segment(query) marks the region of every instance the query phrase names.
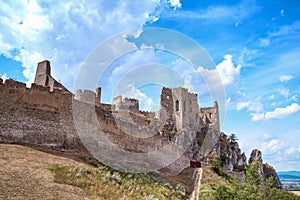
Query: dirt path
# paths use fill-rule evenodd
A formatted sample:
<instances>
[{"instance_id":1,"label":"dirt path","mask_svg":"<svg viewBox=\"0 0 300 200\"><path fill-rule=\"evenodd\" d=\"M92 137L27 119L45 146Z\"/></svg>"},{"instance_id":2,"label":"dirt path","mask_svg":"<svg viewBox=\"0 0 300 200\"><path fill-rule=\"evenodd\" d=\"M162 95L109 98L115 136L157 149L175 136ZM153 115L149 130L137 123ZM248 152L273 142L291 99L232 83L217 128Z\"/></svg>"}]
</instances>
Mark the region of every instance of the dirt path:
<instances>
[{"instance_id":1,"label":"dirt path","mask_svg":"<svg viewBox=\"0 0 300 200\"><path fill-rule=\"evenodd\" d=\"M83 191L79 188L68 185L54 183L52 174L48 169L49 165L56 163L59 164L73 165L87 167L85 164L69 159L52 155L35 150L26 147L15 145L0 144L0 199L6 200L15 199L24 199L41 200L45 199L50 200L50 199L65 200L74 199L78 200L83 199L87 199Z\"/></svg>"},{"instance_id":2,"label":"dirt path","mask_svg":"<svg viewBox=\"0 0 300 200\"><path fill-rule=\"evenodd\" d=\"M202 174L203 173L202 168L196 168L194 171L193 177L195 181L194 184L194 189L191 196L190 200L198 200L201 184Z\"/></svg>"}]
</instances>

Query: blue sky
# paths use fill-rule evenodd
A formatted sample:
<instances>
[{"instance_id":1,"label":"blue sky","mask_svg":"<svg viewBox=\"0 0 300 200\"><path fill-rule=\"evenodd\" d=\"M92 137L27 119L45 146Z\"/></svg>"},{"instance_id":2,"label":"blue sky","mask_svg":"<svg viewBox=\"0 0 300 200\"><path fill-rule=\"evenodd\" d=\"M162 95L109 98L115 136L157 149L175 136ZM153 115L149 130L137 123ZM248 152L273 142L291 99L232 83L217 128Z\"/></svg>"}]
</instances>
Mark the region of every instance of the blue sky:
<instances>
[{"instance_id":1,"label":"blue sky","mask_svg":"<svg viewBox=\"0 0 300 200\"><path fill-rule=\"evenodd\" d=\"M116 51L131 45L135 50L119 57L105 71L106 75L99 82L108 95L103 96L104 101L109 102L116 91L112 92L117 84L126 86L120 93L140 99L143 109L156 109L159 102L158 94L161 86L158 82L140 87L136 84L150 75L138 69L159 69L158 72L166 72L170 70L176 73L167 77L159 75L160 79L177 79L177 74L181 76L174 85L180 84L199 94L199 105L204 106L211 105L213 100L209 93L205 82L223 81L221 86L225 89L222 130L229 134L236 133L242 150L248 155L254 147L263 150L263 159L281 171L300 169L300 16L300 3L296 1L260 1L250 0L246 1L204 0L199 1L183 0L140 1L134 0L86 2L79 1L18 1L2 2L0 6L0 73L3 78L10 78L29 83L33 80L37 62L47 59L51 61L53 76L73 91L76 79L84 62L99 45L110 38L118 38L120 33L141 28L154 27L174 30L197 42L206 51L197 57L207 54L215 64L214 68L200 65L193 65L178 55L163 50L166 46L162 47L152 41L143 40L147 31L136 32L132 37L124 37L122 43L116 43ZM183 55L192 58L194 52L182 43ZM130 84L121 80L137 75L141 78ZM155 35L150 37L158 38L162 35Z\"/></svg>"}]
</instances>

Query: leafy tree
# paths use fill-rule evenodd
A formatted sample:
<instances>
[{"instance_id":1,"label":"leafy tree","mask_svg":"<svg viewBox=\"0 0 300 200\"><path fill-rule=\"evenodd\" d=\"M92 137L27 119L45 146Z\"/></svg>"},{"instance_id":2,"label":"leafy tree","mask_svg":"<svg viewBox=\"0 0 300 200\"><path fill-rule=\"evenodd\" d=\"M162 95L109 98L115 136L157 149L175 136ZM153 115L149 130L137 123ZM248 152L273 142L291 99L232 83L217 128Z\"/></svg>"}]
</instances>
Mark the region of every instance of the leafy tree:
<instances>
[{"instance_id":1,"label":"leafy tree","mask_svg":"<svg viewBox=\"0 0 300 200\"><path fill-rule=\"evenodd\" d=\"M260 168L261 162L252 162L251 164L247 165L246 166L246 171L245 182L250 185L253 186L257 186L257 187L261 185L262 179L262 178L259 172L260 170Z\"/></svg>"},{"instance_id":2,"label":"leafy tree","mask_svg":"<svg viewBox=\"0 0 300 200\"><path fill-rule=\"evenodd\" d=\"M272 177L267 179L263 186L261 183L262 179L259 172L261 163L259 162L254 162L246 166L246 174L244 183L239 183L236 181L232 181L227 185L220 185L215 189L214 196L217 200L241 200L239 199L248 200L299 200L300 197L296 195L280 189L277 189L274 184L274 181ZM218 162L214 160L213 164L218 171Z\"/></svg>"}]
</instances>

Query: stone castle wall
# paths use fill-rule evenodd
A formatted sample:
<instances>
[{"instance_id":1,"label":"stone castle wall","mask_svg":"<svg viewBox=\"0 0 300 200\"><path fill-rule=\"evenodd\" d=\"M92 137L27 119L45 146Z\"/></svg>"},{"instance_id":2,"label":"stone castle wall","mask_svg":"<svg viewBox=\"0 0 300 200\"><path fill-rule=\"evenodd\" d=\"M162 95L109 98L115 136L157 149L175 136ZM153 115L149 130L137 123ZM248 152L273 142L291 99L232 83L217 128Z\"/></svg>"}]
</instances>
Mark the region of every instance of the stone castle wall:
<instances>
[{"instance_id":1,"label":"stone castle wall","mask_svg":"<svg viewBox=\"0 0 300 200\"><path fill-rule=\"evenodd\" d=\"M72 94L64 92L60 90L54 90L50 93L50 88L39 86L33 84L31 88L26 88L26 84L15 81L11 79L7 79L4 84L0 80L0 97L0 142L5 143L12 143L28 145L53 149L75 151L81 152L85 151L84 147L80 144L79 139L74 133L75 131L72 121L72 117L71 112L72 108Z\"/></svg>"},{"instance_id":2,"label":"stone castle wall","mask_svg":"<svg viewBox=\"0 0 300 200\"><path fill-rule=\"evenodd\" d=\"M79 92L81 96L76 99L73 94L67 93L60 89L54 89L52 92L50 87L39 86L33 83L31 88L26 88L25 84L11 79L7 79L4 84L1 78L0 81L0 143L12 143L32 146L62 151L88 154L88 153L81 141L74 125L73 108L72 106L74 102L82 106L92 106L97 116L95 122L112 140L116 144L126 150L137 152L145 152L158 149L170 142L157 134L160 124L157 120L149 121L152 116L152 112L145 112L150 117L147 117L141 113L134 114L124 113L123 118L111 111L111 104L94 104L96 95L93 91L87 91ZM83 118L89 121L93 121L94 114L89 114Z\"/></svg>"},{"instance_id":3,"label":"stone castle wall","mask_svg":"<svg viewBox=\"0 0 300 200\"><path fill-rule=\"evenodd\" d=\"M183 134L182 141L176 141L179 143L185 144L191 134L201 131L203 127L213 127L213 131L219 131L218 110L218 106L216 102L214 107L204 108L199 108L196 94L189 93L187 89L183 88L163 88L161 95L161 108L158 113L141 111L139 109L139 100L119 97L114 98L112 105L101 103L101 88L97 88L95 92L87 90L77 90L75 96L70 92L61 84L51 77L51 70L49 61L44 61L38 64L36 75L35 83L29 88L23 83L9 79L4 82L0 78L0 143L13 143L70 152L89 154L82 142L87 140L96 146L98 141L93 141L93 135L90 135L90 130L84 128L86 127L95 127L92 131L95 137L100 131L115 144L126 151L135 152L145 152L154 151L160 149L171 142L176 142L174 136L181 130ZM80 124L79 130L83 130L83 135L78 129L77 124ZM174 134L171 139L169 133Z\"/></svg>"}]
</instances>

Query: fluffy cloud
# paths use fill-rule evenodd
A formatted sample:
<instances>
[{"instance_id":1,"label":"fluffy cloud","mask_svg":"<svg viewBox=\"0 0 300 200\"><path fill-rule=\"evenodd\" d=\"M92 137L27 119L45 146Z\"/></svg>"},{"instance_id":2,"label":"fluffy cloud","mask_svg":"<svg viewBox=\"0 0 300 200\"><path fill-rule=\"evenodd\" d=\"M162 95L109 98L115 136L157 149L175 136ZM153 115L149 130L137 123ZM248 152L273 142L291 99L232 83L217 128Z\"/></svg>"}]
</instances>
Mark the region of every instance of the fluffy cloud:
<instances>
[{"instance_id":1,"label":"fluffy cloud","mask_svg":"<svg viewBox=\"0 0 300 200\"><path fill-rule=\"evenodd\" d=\"M181 0L168 0L168 2L172 5L170 6L174 7L174 10L179 9L177 8L181 8L182 5L180 1Z\"/></svg>"},{"instance_id":2,"label":"fluffy cloud","mask_svg":"<svg viewBox=\"0 0 300 200\"><path fill-rule=\"evenodd\" d=\"M209 77L216 78L220 77L224 86L227 87L231 86L237 83L239 79L240 75L241 65L237 65L235 68L233 61L232 60L232 55L227 54L227 55L224 56L224 60L220 63L217 65L215 70L208 70L203 68L202 66L198 67L197 72L202 74L205 78L209 79Z\"/></svg>"},{"instance_id":3,"label":"fluffy cloud","mask_svg":"<svg viewBox=\"0 0 300 200\"><path fill-rule=\"evenodd\" d=\"M265 118L264 113L253 113L251 114L252 116L251 120L254 121L259 121L264 119Z\"/></svg>"},{"instance_id":4,"label":"fluffy cloud","mask_svg":"<svg viewBox=\"0 0 300 200\"><path fill-rule=\"evenodd\" d=\"M265 119L267 119L282 118L288 116L297 112L300 111L300 106L296 103L292 103L291 105L287 106L284 108L277 108L273 111L269 112L266 112L265 117Z\"/></svg>"},{"instance_id":5,"label":"fluffy cloud","mask_svg":"<svg viewBox=\"0 0 300 200\"><path fill-rule=\"evenodd\" d=\"M92 50L101 42L111 36L124 31L138 28L147 22L156 21L163 7L167 5L166 1L156 1L158 0L142 1L137 0L131 1L112 1L82 2L81 0L69 1L42 2L37 0L29 1L12 1L2 2L0 6L1 19L0 24L0 53L8 57L21 62L24 68L23 73L30 83L34 77L34 73L37 62L46 59L51 61L54 76L69 87L71 87L79 69L81 63ZM178 6L178 4L171 4L171 6Z\"/></svg>"},{"instance_id":6,"label":"fluffy cloud","mask_svg":"<svg viewBox=\"0 0 300 200\"><path fill-rule=\"evenodd\" d=\"M139 100L140 106L140 110L152 110L154 105L153 100L145 94L140 91L140 90L136 88L134 84L128 84L125 89L121 94L124 97L134 98Z\"/></svg>"},{"instance_id":7,"label":"fluffy cloud","mask_svg":"<svg viewBox=\"0 0 300 200\"><path fill-rule=\"evenodd\" d=\"M247 101L245 102L240 102L236 104L236 109L239 111L243 109L247 109L249 111L258 113L262 111L263 109L263 104L257 101Z\"/></svg>"},{"instance_id":8,"label":"fluffy cloud","mask_svg":"<svg viewBox=\"0 0 300 200\"><path fill-rule=\"evenodd\" d=\"M299 110L300 112L300 106L296 103L292 103L292 104L283 108L277 108L272 111L267 112L264 114L265 113L260 113L252 114L252 121L268 120L271 119L283 118L298 112Z\"/></svg>"},{"instance_id":9,"label":"fluffy cloud","mask_svg":"<svg viewBox=\"0 0 300 200\"><path fill-rule=\"evenodd\" d=\"M285 148L288 145L285 142L281 141L278 139L272 139L272 140L262 143L262 152L273 153L277 152Z\"/></svg>"},{"instance_id":10,"label":"fluffy cloud","mask_svg":"<svg viewBox=\"0 0 300 200\"><path fill-rule=\"evenodd\" d=\"M224 60L216 66L216 68L218 71L225 86L229 85L234 84L239 80L241 65L238 65L235 67L232 60L232 56L228 54L224 56Z\"/></svg>"},{"instance_id":11,"label":"fluffy cloud","mask_svg":"<svg viewBox=\"0 0 300 200\"><path fill-rule=\"evenodd\" d=\"M286 82L293 79L294 77L291 75L283 75L279 77L279 80L282 82Z\"/></svg>"}]
</instances>

